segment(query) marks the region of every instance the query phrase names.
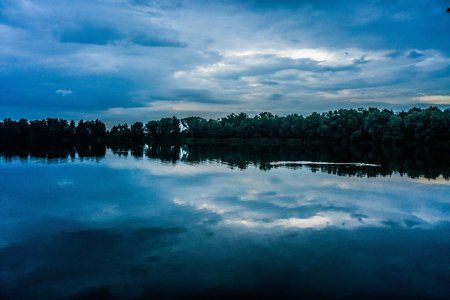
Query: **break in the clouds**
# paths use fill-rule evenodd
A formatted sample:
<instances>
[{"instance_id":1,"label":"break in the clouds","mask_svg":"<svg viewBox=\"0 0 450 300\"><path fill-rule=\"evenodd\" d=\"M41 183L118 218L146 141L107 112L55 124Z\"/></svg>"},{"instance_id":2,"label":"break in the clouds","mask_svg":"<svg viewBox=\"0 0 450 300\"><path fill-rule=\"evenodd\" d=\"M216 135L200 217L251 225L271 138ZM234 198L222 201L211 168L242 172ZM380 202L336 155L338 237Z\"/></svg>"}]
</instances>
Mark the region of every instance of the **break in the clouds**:
<instances>
[{"instance_id":1,"label":"break in the clouds","mask_svg":"<svg viewBox=\"0 0 450 300\"><path fill-rule=\"evenodd\" d=\"M255 113L268 110L278 113L305 113L315 110L321 111L341 107L375 106L393 108L407 108L413 105L450 105L450 15L445 12L449 2L444 0L406 1L135 1L128 0L94 1L7 0L0 3L0 112L2 116L25 117L57 116L70 118L99 117L110 121L148 119L169 115L222 116L227 113L241 111Z\"/></svg>"}]
</instances>

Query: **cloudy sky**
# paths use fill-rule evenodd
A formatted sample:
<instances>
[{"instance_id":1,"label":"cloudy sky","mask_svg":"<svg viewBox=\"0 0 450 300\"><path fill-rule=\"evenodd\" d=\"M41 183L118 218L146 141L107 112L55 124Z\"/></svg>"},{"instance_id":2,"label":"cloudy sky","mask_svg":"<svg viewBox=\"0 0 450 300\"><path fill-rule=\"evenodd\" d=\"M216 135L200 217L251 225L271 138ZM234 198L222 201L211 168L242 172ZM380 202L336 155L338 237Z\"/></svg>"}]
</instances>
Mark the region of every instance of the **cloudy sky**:
<instances>
[{"instance_id":1,"label":"cloudy sky","mask_svg":"<svg viewBox=\"0 0 450 300\"><path fill-rule=\"evenodd\" d=\"M109 122L153 119L168 115L218 117L234 112L244 111L250 114L269 111L281 114L320 111L342 107L374 106L401 109L417 105L435 104L444 107L450 105L450 15L444 11L450 4L449 0L393 1L333 1L329 0L281 1L224 1L66 0L0 0L0 116L36 118L51 116L70 118L101 118Z\"/></svg>"}]
</instances>

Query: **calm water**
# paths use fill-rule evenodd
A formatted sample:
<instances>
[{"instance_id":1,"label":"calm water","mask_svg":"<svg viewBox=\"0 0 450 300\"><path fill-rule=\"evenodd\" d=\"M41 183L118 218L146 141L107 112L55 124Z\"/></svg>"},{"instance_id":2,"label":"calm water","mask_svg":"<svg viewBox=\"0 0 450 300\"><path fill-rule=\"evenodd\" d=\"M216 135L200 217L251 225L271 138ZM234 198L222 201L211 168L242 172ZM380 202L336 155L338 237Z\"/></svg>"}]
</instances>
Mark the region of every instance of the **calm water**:
<instances>
[{"instance_id":1,"label":"calm water","mask_svg":"<svg viewBox=\"0 0 450 300\"><path fill-rule=\"evenodd\" d=\"M305 156L302 151L291 153L285 150L247 149L242 153L221 147L215 149L167 147L134 152L102 152L96 157L83 158L73 153L66 158L36 157L1 157L0 162L0 298L139 298L243 298L356 297L450 298L450 187L448 164L412 161L389 162L378 156L347 156L320 155L314 151ZM364 165L320 164L304 160L326 162L364 162Z\"/></svg>"}]
</instances>

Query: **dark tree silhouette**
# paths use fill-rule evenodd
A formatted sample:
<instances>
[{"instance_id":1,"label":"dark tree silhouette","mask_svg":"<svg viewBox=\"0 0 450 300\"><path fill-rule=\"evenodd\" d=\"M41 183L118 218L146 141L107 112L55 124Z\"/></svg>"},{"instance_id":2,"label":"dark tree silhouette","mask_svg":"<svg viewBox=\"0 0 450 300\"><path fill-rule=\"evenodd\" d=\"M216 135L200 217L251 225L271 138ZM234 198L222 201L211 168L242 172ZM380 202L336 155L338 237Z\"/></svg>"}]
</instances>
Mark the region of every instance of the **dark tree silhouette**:
<instances>
[{"instance_id":1,"label":"dark tree silhouette","mask_svg":"<svg viewBox=\"0 0 450 300\"><path fill-rule=\"evenodd\" d=\"M197 117L186 118L181 120L181 126L183 130L179 133L179 137L195 139L239 139L243 140L268 139L295 140L303 142L345 144L351 143L389 145L393 146L403 144L425 144L430 145L435 144L450 143L450 110L443 111L436 107L430 107L426 109L414 108L410 110L396 113L390 110L373 108L365 109L342 109L319 114L315 113L305 117L296 114L285 116L278 116L267 112L251 117L243 113L237 115L233 114L217 120L212 119L208 120ZM158 121L153 121L152 125L157 127ZM163 119L159 124L164 124Z\"/></svg>"},{"instance_id":2,"label":"dark tree silhouette","mask_svg":"<svg viewBox=\"0 0 450 300\"><path fill-rule=\"evenodd\" d=\"M73 121L52 118L28 121L23 118L17 121L9 118L0 121L0 147L27 145L92 144L141 145L149 141L201 140L205 142L226 141L242 142L253 141L294 141L298 143L328 143L336 145L349 144L364 144L389 146L408 145L412 147L433 146L441 146L450 147L450 109L441 110L435 106L424 109L414 108L407 111L395 112L385 109L372 108L364 109L342 109L320 113L315 112L307 116L295 114L280 117L267 111L251 117L244 113L234 114L218 119L205 119L198 117L191 117L180 120L174 117L150 121L145 124L136 122L130 126L126 124L118 124L107 130L105 124L98 120L90 121L80 120L77 124Z\"/></svg>"}]
</instances>

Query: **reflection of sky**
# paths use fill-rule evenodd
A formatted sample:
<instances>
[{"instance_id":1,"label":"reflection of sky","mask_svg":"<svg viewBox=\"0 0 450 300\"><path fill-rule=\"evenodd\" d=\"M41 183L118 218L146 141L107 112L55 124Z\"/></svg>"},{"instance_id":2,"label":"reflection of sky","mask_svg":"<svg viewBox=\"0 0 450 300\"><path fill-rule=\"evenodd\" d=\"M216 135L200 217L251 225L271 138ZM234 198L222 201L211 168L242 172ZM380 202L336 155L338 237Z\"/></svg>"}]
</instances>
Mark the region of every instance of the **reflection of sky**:
<instances>
[{"instance_id":1,"label":"reflection of sky","mask_svg":"<svg viewBox=\"0 0 450 300\"><path fill-rule=\"evenodd\" d=\"M266 283L280 280L279 287L290 289L302 282L302 287L332 292L350 282L361 289L382 287L380 294L391 292L385 282L422 283L414 288L438 296L449 290L440 280L449 274L444 254L449 247L448 226L450 214L450 181L413 179L396 175L376 178L344 177L302 169L279 168L264 172L251 166L245 170L232 169L215 162L197 165L162 163L156 160L118 157L109 154L98 162L90 160L48 164L37 161L1 163L0 172L0 279L0 297L5 287L33 286L36 293L82 290L94 286L121 286L126 282L149 287L150 283L164 289L164 284L188 290L194 286L201 290L219 286L238 290L274 286Z\"/></svg>"},{"instance_id":2,"label":"reflection of sky","mask_svg":"<svg viewBox=\"0 0 450 300\"><path fill-rule=\"evenodd\" d=\"M425 227L449 220L450 199L448 197L450 183L441 178L434 180L419 179L413 180L398 175L374 178L342 177L324 173L313 173L308 169L299 169L295 170L282 168L264 172L252 167L244 171L234 171L214 163L198 165L179 164L175 165L161 164L150 161L134 161L114 160L106 164L113 168L126 168L142 170L146 174L150 174L168 180L171 187L166 189L165 195L177 205L215 214L221 217L221 224L264 228L283 227L306 228L321 228L332 226L343 228L352 228L364 226L390 226L394 225L410 227L418 226ZM143 177L141 183L145 185L147 177Z\"/></svg>"},{"instance_id":3,"label":"reflection of sky","mask_svg":"<svg viewBox=\"0 0 450 300\"><path fill-rule=\"evenodd\" d=\"M398 175L372 178L345 177L319 172L310 172L309 168L297 169L277 168L265 173L252 166L244 170L234 170L214 162L194 165L183 163L172 164L146 159L123 158L109 155L99 163L75 161L69 164L43 164L38 162L26 163L17 162L2 164L0 188L4 191L0 196L2 227L1 231L2 243L8 243L9 238L17 238L16 231L20 231L22 226L34 226L32 222L40 222L45 219L49 222L77 223L79 227L85 223L107 223L125 219L152 219L155 214L159 217L158 222L168 222L161 215L173 213L180 219L190 219L194 214L203 222L213 219L216 225L266 229L277 228L323 228L331 226L348 229L360 227L387 226L418 227L426 228L450 220L450 183L441 177L436 180L406 178ZM53 225L47 224L50 231Z\"/></svg>"}]
</instances>

